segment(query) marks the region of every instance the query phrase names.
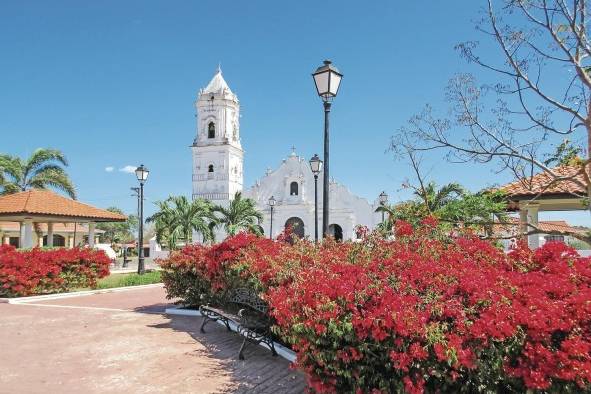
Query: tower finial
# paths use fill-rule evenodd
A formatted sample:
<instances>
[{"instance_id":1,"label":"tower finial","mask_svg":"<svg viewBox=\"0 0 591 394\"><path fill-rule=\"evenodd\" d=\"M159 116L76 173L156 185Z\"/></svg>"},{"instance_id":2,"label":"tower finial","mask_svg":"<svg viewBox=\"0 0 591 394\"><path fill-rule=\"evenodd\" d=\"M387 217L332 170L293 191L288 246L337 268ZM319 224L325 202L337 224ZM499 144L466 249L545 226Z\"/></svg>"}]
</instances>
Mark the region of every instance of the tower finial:
<instances>
[{"instance_id":1,"label":"tower finial","mask_svg":"<svg viewBox=\"0 0 591 394\"><path fill-rule=\"evenodd\" d=\"M222 73L221 68L221 62L218 62L218 65L216 71L216 75L217 73L221 74Z\"/></svg>"}]
</instances>

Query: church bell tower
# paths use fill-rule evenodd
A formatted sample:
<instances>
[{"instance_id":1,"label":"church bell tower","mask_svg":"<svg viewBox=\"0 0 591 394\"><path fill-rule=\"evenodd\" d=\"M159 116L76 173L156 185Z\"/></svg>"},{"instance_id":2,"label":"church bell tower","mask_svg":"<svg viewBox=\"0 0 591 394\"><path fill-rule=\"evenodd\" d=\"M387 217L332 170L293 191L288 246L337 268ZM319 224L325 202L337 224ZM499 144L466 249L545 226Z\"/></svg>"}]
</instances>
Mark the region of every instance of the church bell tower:
<instances>
[{"instance_id":1,"label":"church bell tower","mask_svg":"<svg viewBox=\"0 0 591 394\"><path fill-rule=\"evenodd\" d=\"M241 192L243 188L243 152L240 141L239 122L239 112L240 108L237 96L231 91L222 75L220 67L207 86L200 90L195 104L197 115L196 136L192 145L193 168L192 173L192 186L193 199L203 198L217 204L226 206L234 197L237 192Z\"/></svg>"}]
</instances>

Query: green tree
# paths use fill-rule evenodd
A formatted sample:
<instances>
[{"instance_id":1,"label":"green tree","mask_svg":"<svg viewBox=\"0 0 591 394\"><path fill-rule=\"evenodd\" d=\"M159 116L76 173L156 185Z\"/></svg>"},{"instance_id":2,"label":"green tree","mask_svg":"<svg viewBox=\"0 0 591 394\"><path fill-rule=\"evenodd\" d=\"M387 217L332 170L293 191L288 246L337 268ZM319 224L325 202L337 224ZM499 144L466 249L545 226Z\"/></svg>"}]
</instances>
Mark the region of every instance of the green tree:
<instances>
[{"instance_id":1,"label":"green tree","mask_svg":"<svg viewBox=\"0 0 591 394\"><path fill-rule=\"evenodd\" d=\"M506 213L507 209L507 204L504 193L497 191L487 191L476 193L463 192L462 198L450 201L442 207L436 213L437 217L442 221L455 226L460 226L466 228L471 228L485 233L483 235L490 237L493 236L493 224L496 222L506 223L508 217Z\"/></svg>"},{"instance_id":2,"label":"green tree","mask_svg":"<svg viewBox=\"0 0 591 394\"><path fill-rule=\"evenodd\" d=\"M113 222L97 223L96 228L105 231L101 236L101 241L107 243L123 243L132 241L134 237L133 231L137 228L139 221L136 215L129 215L127 221L123 222ZM105 210L115 213L124 214L122 210L116 207L110 207Z\"/></svg>"},{"instance_id":3,"label":"green tree","mask_svg":"<svg viewBox=\"0 0 591 394\"><path fill-rule=\"evenodd\" d=\"M572 144L569 139L564 139L556 148L555 152L546 155L547 159L543 163L547 166L557 165L561 166L566 165L572 165L582 161L580 156L584 150L579 146Z\"/></svg>"},{"instance_id":4,"label":"green tree","mask_svg":"<svg viewBox=\"0 0 591 394\"><path fill-rule=\"evenodd\" d=\"M375 212L384 212L386 219L379 225L379 229L385 234L390 234L396 220L403 220L417 226L424 217L433 216L440 220L441 226L452 228L470 228L490 238L493 234L493 223L498 222L505 223L508 217L506 213L507 205L504 194L499 191L484 191L472 194L455 184L453 188L448 185L428 195L435 198L428 200L433 202L429 210L421 197L389 206L379 206ZM461 196L452 198L444 198L451 189L462 190Z\"/></svg>"},{"instance_id":5,"label":"green tree","mask_svg":"<svg viewBox=\"0 0 591 394\"><path fill-rule=\"evenodd\" d=\"M460 73L450 79L444 95L449 107L438 110L429 105L409 119L408 124L397 131L390 142L393 151L400 147L417 152L431 152L444 148L448 160L455 163L462 162L482 163L497 166L498 171L507 171L525 185L531 185L531 178L537 173L546 174L548 187L562 184L571 191L576 185L580 192L572 194L591 210L591 98L591 33L588 17L591 6L590 0L485 0L481 16L476 19L476 34L456 46L461 56L471 64L483 71L478 77L469 73ZM569 175L553 166L565 164L573 166ZM582 146L576 147L567 141L560 143L566 137ZM575 232L568 234L576 237L581 235ZM553 146L559 146L554 154ZM531 201L538 199L536 194Z\"/></svg>"},{"instance_id":6,"label":"green tree","mask_svg":"<svg viewBox=\"0 0 591 394\"><path fill-rule=\"evenodd\" d=\"M386 220L378 226L382 232L389 233L393 225L396 220L404 220L409 222L414 225L418 225L421 219L430 215L439 216L439 212L450 203L460 200L466 193L463 187L457 183L450 183L438 188L435 182L425 183L417 168L417 176L419 180L419 186L405 185L413 190L414 199L393 205L382 205L377 208L375 212L384 212Z\"/></svg>"},{"instance_id":7,"label":"green tree","mask_svg":"<svg viewBox=\"0 0 591 394\"><path fill-rule=\"evenodd\" d=\"M155 202L159 209L155 214L146 219L147 223L153 223L157 241L160 245L165 245L172 250L176 249L180 241L187 243L192 243L192 236L194 231L200 233L206 241L213 240L212 224L216 222L212 210L212 206L209 201L202 199L198 199L190 201L184 196L170 196L167 200Z\"/></svg>"},{"instance_id":8,"label":"green tree","mask_svg":"<svg viewBox=\"0 0 591 394\"><path fill-rule=\"evenodd\" d=\"M458 199L464 194L464 189L459 183L449 183L438 189L435 182L430 182L425 185L415 189L414 194L423 202L425 210L430 213L433 213L441 209L449 203Z\"/></svg>"},{"instance_id":9,"label":"green tree","mask_svg":"<svg viewBox=\"0 0 591 394\"><path fill-rule=\"evenodd\" d=\"M68 164L67 159L61 151L53 149L41 148L36 150L29 158L25 159L15 156L4 154L0 154L0 194L11 194L24 191L31 189L55 189L65 193L72 198L76 199L76 193L74 185L64 169Z\"/></svg>"},{"instance_id":10,"label":"green tree","mask_svg":"<svg viewBox=\"0 0 591 394\"><path fill-rule=\"evenodd\" d=\"M391 235L394 224L397 220L404 220L416 226L419 224L420 220L428 215L426 210L424 204L413 200L411 200L389 205L382 205L377 208L376 212L384 213L384 221L378 225L378 230L385 235Z\"/></svg>"},{"instance_id":11,"label":"green tree","mask_svg":"<svg viewBox=\"0 0 591 394\"><path fill-rule=\"evenodd\" d=\"M234 198L230 203L228 207L218 206L214 206L213 210L216 214L216 226L223 226L227 234L234 235L243 229L258 235L263 235L259 223L263 219L263 215L257 210L255 202L251 199L247 198L243 198L241 193L237 192Z\"/></svg>"}]
</instances>

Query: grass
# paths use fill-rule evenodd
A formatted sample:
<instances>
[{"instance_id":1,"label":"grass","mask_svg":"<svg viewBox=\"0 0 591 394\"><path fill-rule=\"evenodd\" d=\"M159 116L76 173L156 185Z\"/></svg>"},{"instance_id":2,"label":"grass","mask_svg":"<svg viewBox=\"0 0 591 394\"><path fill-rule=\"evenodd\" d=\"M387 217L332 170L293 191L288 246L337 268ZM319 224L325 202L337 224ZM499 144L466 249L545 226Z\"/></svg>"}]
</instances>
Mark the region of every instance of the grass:
<instances>
[{"instance_id":1,"label":"grass","mask_svg":"<svg viewBox=\"0 0 591 394\"><path fill-rule=\"evenodd\" d=\"M144 285L157 283L161 283L160 271L149 271L142 275L138 275L137 273L128 273L112 274L99 280L96 289L107 289L120 287Z\"/></svg>"}]
</instances>

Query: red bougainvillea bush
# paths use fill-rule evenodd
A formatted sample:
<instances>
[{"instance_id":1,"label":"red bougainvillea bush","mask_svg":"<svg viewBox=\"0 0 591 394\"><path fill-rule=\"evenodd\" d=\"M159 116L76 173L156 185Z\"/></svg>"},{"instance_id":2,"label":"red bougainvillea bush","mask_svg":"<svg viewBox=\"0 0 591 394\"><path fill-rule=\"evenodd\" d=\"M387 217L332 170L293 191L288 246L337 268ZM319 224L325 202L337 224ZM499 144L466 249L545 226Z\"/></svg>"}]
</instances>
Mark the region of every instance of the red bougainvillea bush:
<instances>
[{"instance_id":1,"label":"red bougainvillea bush","mask_svg":"<svg viewBox=\"0 0 591 394\"><path fill-rule=\"evenodd\" d=\"M533 253L524 244L508 254L487 242L468 235L452 237L440 233L435 220L427 218L417 231L404 221L396 223L396 241L387 241L372 233L360 242L337 243L328 241L318 245L304 241L292 245L241 234L215 246L203 248L198 260L185 263L192 267L199 266L212 287L220 290L246 284L261 290L271 306L276 322L275 332L297 352L297 364L307 375L312 392L383 392L523 392L530 390L548 392L590 392L591 369L591 259L579 257L573 249L561 243L548 243Z\"/></svg>"},{"instance_id":2,"label":"red bougainvillea bush","mask_svg":"<svg viewBox=\"0 0 591 394\"><path fill-rule=\"evenodd\" d=\"M203 303L212 303L221 302L229 290L241 286L256 286L255 282L256 277L250 274L249 265L243 263L243 259L248 250L252 257L259 257L257 261L276 256L279 244L271 240L244 233L240 233L235 236L227 239L223 242L209 246L197 244L186 246L180 250L172 252L168 258L157 260L163 270L161 274L169 298L180 298L185 305L197 306Z\"/></svg>"},{"instance_id":3,"label":"red bougainvillea bush","mask_svg":"<svg viewBox=\"0 0 591 394\"><path fill-rule=\"evenodd\" d=\"M20 251L9 245L1 245L0 250L0 297L12 297L68 291L73 288L82 287L95 287L97 279L108 276L110 260L103 251L88 249L58 249L44 250L36 248L31 250Z\"/></svg>"}]
</instances>

